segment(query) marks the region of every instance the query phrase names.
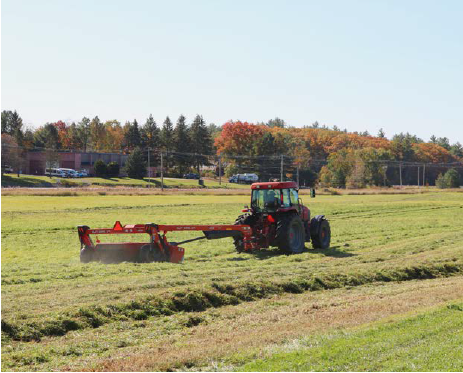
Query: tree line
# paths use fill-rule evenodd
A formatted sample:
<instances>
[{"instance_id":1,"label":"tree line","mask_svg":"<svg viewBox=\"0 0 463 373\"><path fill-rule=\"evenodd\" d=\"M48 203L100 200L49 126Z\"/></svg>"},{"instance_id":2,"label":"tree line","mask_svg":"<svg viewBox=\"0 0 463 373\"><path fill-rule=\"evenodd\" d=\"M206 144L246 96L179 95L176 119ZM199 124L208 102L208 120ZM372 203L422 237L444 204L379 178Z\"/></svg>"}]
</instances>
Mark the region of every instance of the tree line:
<instances>
[{"instance_id":1,"label":"tree line","mask_svg":"<svg viewBox=\"0 0 463 373\"><path fill-rule=\"evenodd\" d=\"M375 137L367 132L349 132L335 126L331 128L316 122L311 125L297 128L289 126L280 118L254 124L240 121L230 121L221 126L206 123L202 116L198 114L190 124L182 114L174 124L168 116L160 126L151 115L140 125L136 119L123 125L116 120L102 121L97 116L92 119L85 117L77 123L65 123L61 121L46 124L36 129L24 128L21 117L16 111L2 111L1 119L2 143L15 144L25 149L40 148L59 150L70 149L84 151L133 153L137 150L136 162L156 166L160 164L160 152L172 154L188 153L188 156L167 156L164 165L171 176L178 176L193 168L199 172L200 166L209 164L208 155L221 155L228 174L244 169L254 170L263 179L269 178L279 163L278 157L282 155L293 164L312 181L317 180L326 186L347 187L360 187L390 183L398 184L401 176L403 184L416 184L416 171L406 163L463 163L463 146L458 142L452 143L448 138L433 136L427 141L408 133L397 134L388 139L382 128ZM421 182L434 185L438 176L446 170L436 167L427 171ZM386 161L405 163L400 176L398 168L384 167ZM285 176L294 179L293 171Z\"/></svg>"}]
</instances>

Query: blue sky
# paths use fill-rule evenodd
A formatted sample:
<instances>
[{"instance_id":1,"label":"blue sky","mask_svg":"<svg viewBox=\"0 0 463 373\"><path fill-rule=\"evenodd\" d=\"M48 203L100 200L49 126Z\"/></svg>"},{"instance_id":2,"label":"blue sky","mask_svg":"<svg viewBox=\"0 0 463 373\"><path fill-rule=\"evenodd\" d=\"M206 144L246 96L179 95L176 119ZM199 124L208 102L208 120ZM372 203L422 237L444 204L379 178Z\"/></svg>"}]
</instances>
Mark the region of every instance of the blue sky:
<instances>
[{"instance_id":1,"label":"blue sky","mask_svg":"<svg viewBox=\"0 0 463 373\"><path fill-rule=\"evenodd\" d=\"M174 121L182 113L190 119L199 112L209 122L222 124L228 120L266 121L277 116L294 126L309 125L314 122L356 131L367 130L374 134L382 127L388 136L402 131L414 133L426 140L433 134L463 142L463 1L366 1L355 0L343 1L174 1L2 0L2 64L1 69L2 109L17 109L27 125L36 126L56 120L77 121L84 116L123 121L136 119L142 123L151 112L159 124L168 114Z\"/></svg>"}]
</instances>

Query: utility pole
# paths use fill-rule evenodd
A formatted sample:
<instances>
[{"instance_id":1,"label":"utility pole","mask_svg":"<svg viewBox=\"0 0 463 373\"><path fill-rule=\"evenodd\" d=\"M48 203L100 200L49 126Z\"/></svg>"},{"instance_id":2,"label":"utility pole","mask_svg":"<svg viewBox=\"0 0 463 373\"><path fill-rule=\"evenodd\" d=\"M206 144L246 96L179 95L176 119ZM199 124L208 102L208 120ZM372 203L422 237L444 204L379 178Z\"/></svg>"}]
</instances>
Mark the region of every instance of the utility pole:
<instances>
[{"instance_id":1,"label":"utility pole","mask_svg":"<svg viewBox=\"0 0 463 373\"><path fill-rule=\"evenodd\" d=\"M161 150L161 191L165 190L164 189L163 180L163 153Z\"/></svg>"},{"instance_id":2,"label":"utility pole","mask_svg":"<svg viewBox=\"0 0 463 373\"><path fill-rule=\"evenodd\" d=\"M284 155L281 155L281 159L280 174L281 174L280 176L280 180L281 182L285 181L283 179L283 173L284 159Z\"/></svg>"},{"instance_id":3,"label":"utility pole","mask_svg":"<svg viewBox=\"0 0 463 373\"><path fill-rule=\"evenodd\" d=\"M424 162L423 167L423 186L425 186L425 171L426 165Z\"/></svg>"},{"instance_id":4,"label":"utility pole","mask_svg":"<svg viewBox=\"0 0 463 373\"><path fill-rule=\"evenodd\" d=\"M418 165L418 172L417 177L418 175L418 179L417 183L418 187L420 186L420 168Z\"/></svg>"},{"instance_id":5,"label":"utility pole","mask_svg":"<svg viewBox=\"0 0 463 373\"><path fill-rule=\"evenodd\" d=\"M150 149L148 146L148 183L149 183L148 187L150 187L150 180L151 176L150 169Z\"/></svg>"},{"instance_id":6,"label":"utility pole","mask_svg":"<svg viewBox=\"0 0 463 373\"><path fill-rule=\"evenodd\" d=\"M218 158L219 174L219 185L221 185L221 157L219 154Z\"/></svg>"},{"instance_id":7,"label":"utility pole","mask_svg":"<svg viewBox=\"0 0 463 373\"><path fill-rule=\"evenodd\" d=\"M400 183L400 187L402 188L402 164L400 161L399 166Z\"/></svg>"},{"instance_id":8,"label":"utility pole","mask_svg":"<svg viewBox=\"0 0 463 373\"><path fill-rule=\"evenodd\" d=\"M297 169L297 185L299 189L299 170L300 166L298 164Z\"/></svg>"}]
</instances>

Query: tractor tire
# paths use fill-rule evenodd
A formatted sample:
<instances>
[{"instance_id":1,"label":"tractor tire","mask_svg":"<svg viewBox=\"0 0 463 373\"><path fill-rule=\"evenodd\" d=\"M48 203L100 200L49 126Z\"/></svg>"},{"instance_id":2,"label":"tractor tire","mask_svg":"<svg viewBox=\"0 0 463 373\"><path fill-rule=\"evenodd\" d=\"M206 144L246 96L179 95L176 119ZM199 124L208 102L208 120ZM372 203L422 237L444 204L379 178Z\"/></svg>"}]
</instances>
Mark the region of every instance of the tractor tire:
<instances>
[{"instance_id":1,"label":"tractor tire","mask_svg":"<svg viewBox=\"0 0 463 373\"><path fill-rule=\"evenodd\" d=\"M288 216L283 216L277 223L275 239L279 249L287 253L300 253L304 251L305 231L303 223L301 219L298 215L293 214Z\"/></svg>"},{"instance_id":2,"label":"tractor tire","mask_svg":"<svg viewBox=\"0 0 463 373\"><path fill-rule=\"evenodd\" d=\"M94 256L94 251L93 249L88 247L85 247L81 249L80 254L80 262L83 263L88 263L92 261Z\"/></svg>"},{"instance_id":3,"label":"tractor tire","mask_svg":"<svg viewBox=\"0 0 463 373\"><path fill-rule=\"evenodd\" d=\"M245 213L247 214L240 215L235 221L234 225L249 225L252 227L253 223L254 225L255 217L250 213ZM237 252L240 253L244 251L244 246L243 237L234 237L234 245Z\"/></svg>"},{"instance_id":4,"label":"tractor tire","mask_svg":"<svg viewBox=\"0 0 463 373\"><path fill-rule=\"evenodd\" d=\"M331 232L329 222L325 219L319 221L315 221L315 217L311 223L312 228L311 231L312 245L314 249L322 249L324 250L329 248L330 246Z\"/></svg>"}]
</instances>

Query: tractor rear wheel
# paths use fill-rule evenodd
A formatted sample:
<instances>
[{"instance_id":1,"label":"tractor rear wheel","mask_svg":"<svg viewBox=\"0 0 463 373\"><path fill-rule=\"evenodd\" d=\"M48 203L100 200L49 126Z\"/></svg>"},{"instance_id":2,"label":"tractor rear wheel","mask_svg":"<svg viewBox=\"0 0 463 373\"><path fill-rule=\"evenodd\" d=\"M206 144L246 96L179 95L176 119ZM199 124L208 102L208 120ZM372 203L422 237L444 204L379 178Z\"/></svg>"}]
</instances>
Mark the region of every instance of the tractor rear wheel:
<instances>
[{"instance_id":1,"label":"tractor rear wheel","mask_svg":"<svg viewBox=\"0 0 463 373\"><path fill-rule=\"evenodd\" d=\"M304 250L305 234L304 226L302 221L299 216L294 214L295 215L283 216L277 223L275 239L280 250L289 253L300 253Z\"/></svg>"},{"instance_id":2,"label":"tractor rear wheel","mask_svg":"<svg viewBox=\"0 0 463 373\"><path fill-rule=\"evenodd\" d=\"M250 213L245 213L247 214L240 215L235 221L234 225L248 225L252 227L255 221L255 217ZM244 246L243 237L234 237L234 244L236 251L240 253L244 250Z\"/></svg>"},{"instance_id":3,"label":"tractor rear wheel","mask_svg":"<svg viewBox=\"0 0 463 373\"><path fill-rule=\"evenodd\" d=\"M312 222L310 226L315 226L315 228L311 233L312 244L313 248L318 249L328 249L330 245L331 234L329 222L324 219L317 223Z\"/></svg>"}]
</instances>

